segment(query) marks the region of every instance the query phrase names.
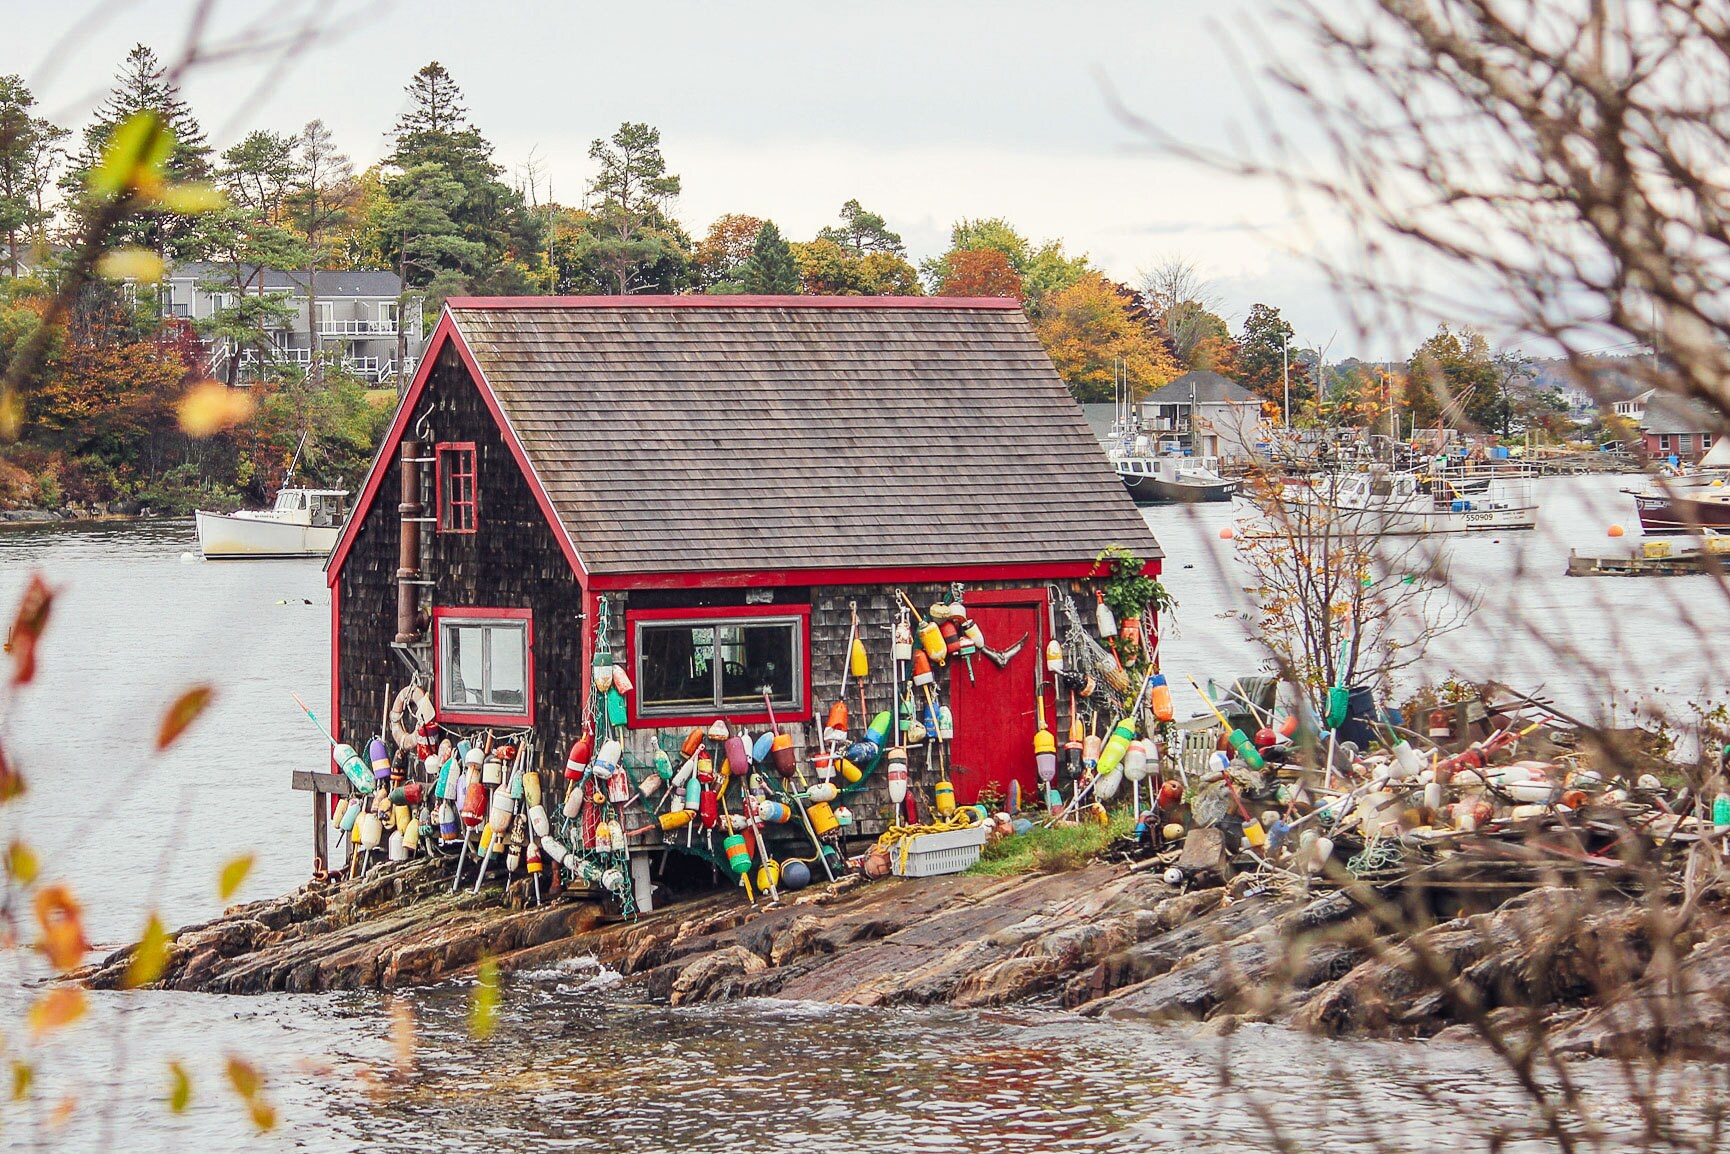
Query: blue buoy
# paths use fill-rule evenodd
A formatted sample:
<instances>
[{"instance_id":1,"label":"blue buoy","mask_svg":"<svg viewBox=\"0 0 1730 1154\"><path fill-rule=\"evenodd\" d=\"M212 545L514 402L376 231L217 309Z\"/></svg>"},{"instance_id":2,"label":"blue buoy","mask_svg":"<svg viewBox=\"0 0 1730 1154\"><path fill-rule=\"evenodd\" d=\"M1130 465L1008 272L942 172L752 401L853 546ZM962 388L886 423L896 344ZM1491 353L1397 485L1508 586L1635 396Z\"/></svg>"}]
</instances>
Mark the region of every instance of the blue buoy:
<instances>
[{"instance_id":1,"label":"blue buoy","mask_svg":"<svg viewBox=\"0 0 1730 1154\"><path fill-rule=\"evenodd\" d=\"M802 860L788 860L782 865L779 886L782 890L793 891L801 890L810 884L811 878L810 870Z\"/></svg>"}]
</instances>

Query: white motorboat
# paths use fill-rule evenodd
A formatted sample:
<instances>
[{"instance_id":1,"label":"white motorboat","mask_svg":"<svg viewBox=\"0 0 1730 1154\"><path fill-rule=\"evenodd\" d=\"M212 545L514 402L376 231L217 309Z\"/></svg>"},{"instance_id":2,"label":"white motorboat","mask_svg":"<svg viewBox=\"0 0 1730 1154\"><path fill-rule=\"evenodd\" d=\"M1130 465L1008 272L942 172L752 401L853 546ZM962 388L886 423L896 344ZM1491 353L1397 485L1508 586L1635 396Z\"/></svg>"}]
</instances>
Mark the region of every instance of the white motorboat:
<instances>
[{"instance_id":1,"label":"white motorboat","mask_svg":"<svg viewBox=\"0 0 1730 1154\"><path fill-rule=\"evenodd\" d=\"M273 509L226 514L200 510L194 512L201 551L205 559L250 559L326 557L339 537L347 512L347 491L298 488L284 488L278 492Z\"/></svg>"},{"instance_id":2,"label":"white motorboat","mask_svg":"<svg viewBox=\"0 0 1730 1154\"><path fill-rule=\"evenodd\" d=\"M1238 491L1239 483L1219 476L1217 458L1153 452L1147 437L1139 435L1126 447L1110 451L1109 460L1136 504L1155 504L1227 501Z\"/></svg>"},{"instance_id":3,"label":"white motorboat","mask_svg":"<svg viewBox=\"0 0 1730 1154\"><path fill-rule=\"evenodd\" d=\"M1344 531L1361 534L1420 535L1439 533L1533 529L1536 525L1538 508L1530 480L1521 477L1472 475L1462 470L1394 472L1373 468L1364 472L1325 475L1285 487L1283 499L1296 505L1318 507L1336 515Z\"/></svg>"}]
</instances>

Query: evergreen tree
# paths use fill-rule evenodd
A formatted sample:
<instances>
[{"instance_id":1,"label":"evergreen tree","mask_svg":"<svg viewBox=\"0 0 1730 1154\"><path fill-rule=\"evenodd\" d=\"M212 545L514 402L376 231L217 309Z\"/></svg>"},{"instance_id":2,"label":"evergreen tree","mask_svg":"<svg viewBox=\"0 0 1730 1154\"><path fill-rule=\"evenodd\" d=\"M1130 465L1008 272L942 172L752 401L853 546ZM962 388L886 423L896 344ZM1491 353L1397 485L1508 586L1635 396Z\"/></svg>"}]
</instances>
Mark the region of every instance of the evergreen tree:
<instances>
[{"instance_id":1,"label":"evergreen tree","mask_svg":"<svg viewBox=\"0 0 1730 1154\"><path fill-rule=\"evenodd\" d=\"M624 122L610 138L593 140L588 154L600 167L590 186L590 258L608 273L608 292L622 295L652 287L666 291L680 287L657 282L670 263L688 267L691 261L689 240L665 210L681 189L680 177L666 172L666 162L660 148L660 130L644 123Z\"/></svg>"},{"instance_id":2,"label":"evergreen tree","mask_svg":"<svg viewBox=\"0 0 1730 1154\"><path fill-rule=\"evenodd\" d=\"M1286 373L1289 366L1292 405L1295 409L1315 396L1307 363L1295 359L1296 350L1290 346L1295 330L1281 316L1278 309L1261 303L1254 304L1243 322L1238 341L1237 364L1241 383L1268 401L1283 406L1285 402Z\"/></svg>"},{"instance_id":3,"label":"evergreen tree","mask_svg":"<svg viewBox=\"0 0 1730 1154\"><path fill-rule=\"evenodd\" d=\"M18 276L21 250L31 232L40 228L50 216L42 200L52 168L62 154L58 143L70 133L33 114L36 101L18 75L0 76L0 237L4 237L5 251L1 256L10 275Z\"/></svg>"},{"instance_id":4,"label":"evergreen tree","mask_svg":"<svg viewBox=\"0 0 1730 1154\"><path fill-rule=\"evenodd\" d=\"M164 167L167 180L176 183L207 180L211 173L210 152L203 130L153 51L141 43L131 50L118 76L114 90L98 108L93 122L84 129L82 149L60 181L80 218L88 213L84 188L87 174L99 161L115 129L141 111L153 111L172 134L174 147ZM157 209L146 209L123 222L110 237L115 244L144 247L164 257L186 258L195 255L195 219Z\"/></svg>"},{"instance_id":5,"label":"evergreen tree","mask_svg":"<svg viewBox=\"0 0 1730 1154\"><path fill-rule=\"evenodd\" d=\"M824 227L818 234L817 239L832 241L857 257L874 251L901 257L906 254L900 235L889 230L883 217L864 209L857 199L849 199L841 208L841 227Z\"/></svg>"},{"instance_id":6,"label":"evergreen tree","mask_svg":"<svg viewBox=\"0 0 1730 1154\"><path fill-rule=\"evenodd\" d=\"M792 249L772 221L764 221L758 232L751 253L744 266L741 282L743 292L760 295L790 295L799 292L799 276Z\"/></svg>"}]
</instances>

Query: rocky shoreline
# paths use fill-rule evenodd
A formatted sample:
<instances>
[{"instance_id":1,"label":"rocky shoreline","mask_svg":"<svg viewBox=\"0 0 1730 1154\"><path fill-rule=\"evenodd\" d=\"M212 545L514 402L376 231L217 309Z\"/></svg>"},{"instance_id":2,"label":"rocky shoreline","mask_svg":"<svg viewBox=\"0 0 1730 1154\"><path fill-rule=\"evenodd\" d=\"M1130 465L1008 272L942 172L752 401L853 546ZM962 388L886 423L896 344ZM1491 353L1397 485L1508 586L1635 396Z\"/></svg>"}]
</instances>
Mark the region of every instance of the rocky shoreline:
<instances>
[{"instance_id":1,"label":"rocky shoreline","mask_svg":"<svg viewBox=\"0 0 1730 1154\"><path fill-rule=\"evenodd\" d=\"M1552 1050L1578 1055L1671 1052L1718 1057L1730 1046L1730 922L1703 906L1686 932L1672 932L1651 903L1552 885L1522 891L1489 910L1433 924L1408 938L1390 936L1357 895L1338 889L1279 893L1238 877L1231 886L1179 892L1151 872L1098 862L1079 870L1002 878L962 875L916 881L853 879L751 907L733 890L687 899L632 922L608 921L596 903L572 896L526 906L517 890L503 906L497 890L451 895L441 871L419 862L376 869L364 880L313 884L285 897L244 904L176 934L159 987L232 994L408 987L463 977L486 955L506 973L583 955L619 972L649 996L676 1005L755 996L879 1006L945 1005L963 1008L1034 1004L1105 1018L1199 1023L1221 1032L1246 1021L1275 1021L1334 1037L1460 1036L1541 1026ZM118 987L132 951L128 947L78 975L96 989Z\"/></svg>"}]
</instances>

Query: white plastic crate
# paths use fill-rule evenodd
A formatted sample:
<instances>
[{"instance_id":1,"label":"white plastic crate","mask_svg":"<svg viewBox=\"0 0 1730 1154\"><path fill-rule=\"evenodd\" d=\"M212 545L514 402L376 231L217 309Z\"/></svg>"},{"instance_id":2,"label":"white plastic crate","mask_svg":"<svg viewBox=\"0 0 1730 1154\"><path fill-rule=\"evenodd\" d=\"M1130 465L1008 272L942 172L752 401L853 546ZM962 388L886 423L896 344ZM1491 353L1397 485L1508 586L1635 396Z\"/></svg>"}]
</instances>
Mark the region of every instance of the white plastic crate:
<instances>
[{"instance_id":1,"label":"white plastic crate","mask_svg":"<svg viewBox=\"0 0 1730 1154\"><path fill-rule=\"evenodd\" d=\"M918 835L905 842L905 867L903 863L902 845L898 844L890 850L892 868L895 875L915 878L936 876L961 872L977 862L989 832L988 826L983 823L958 830Z\"/></svg>"}]
</instances>

